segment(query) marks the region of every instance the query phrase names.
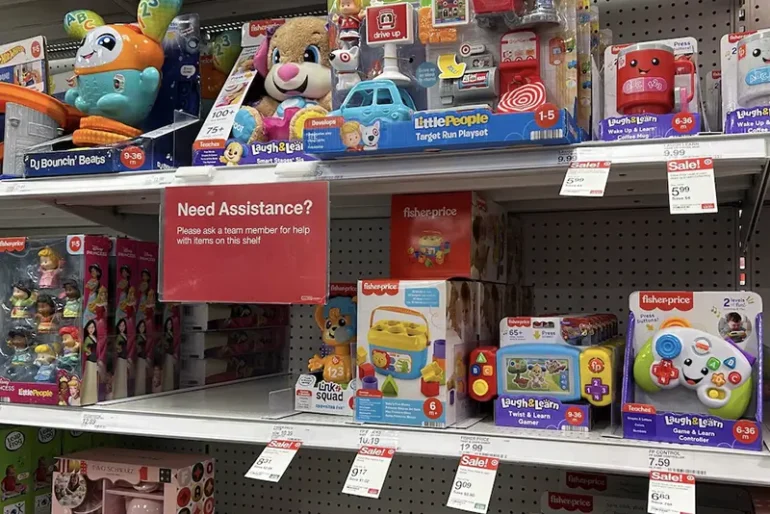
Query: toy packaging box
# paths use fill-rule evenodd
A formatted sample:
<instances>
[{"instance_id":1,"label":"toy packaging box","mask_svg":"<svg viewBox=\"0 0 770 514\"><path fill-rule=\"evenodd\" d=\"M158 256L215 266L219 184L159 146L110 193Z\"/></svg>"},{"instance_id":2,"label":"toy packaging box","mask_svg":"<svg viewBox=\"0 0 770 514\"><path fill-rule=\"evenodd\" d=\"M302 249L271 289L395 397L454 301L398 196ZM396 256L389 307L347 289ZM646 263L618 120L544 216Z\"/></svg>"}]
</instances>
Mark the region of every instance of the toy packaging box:
<instances>
[{"instance_id":1,"label":"toy packaging box","mask_svg":"<svg viewBox=\"0 0 770 514\"><path fill-rule=\"evenodd\" d=\"M231 330L219 332L200 332L183 334L180 384L182 388L207 385L248 378L288 372L289 330L287 326L278 326L257 329L239 330Z\"/></svg>"},{"instance_id":2,"label":"toy packaging box","mask_svg":"<svg viewBox=\"0 0 770 514\"><path fill-rule=\"evenodd\" d=\"M48 92L48 69L46 57L46 38L39 36L0 46L0 82L15 84L41 92Z\"/></svg>"},{"instance_id":3,"label":"toy packaging box","mask_svg":"<svg viewBox=\"0 0 770 514\"><path fill-rule=\"evenodd\" d=\"M28 427L27 433L28 440L31 446L31 461L34 468L32 479L33 489L31 502L35 509L29 512L36 514L50 513L51 505L52 477L57 457L61 455L62 447L62 432L51 428L44 428Z\"/></svg>"},{"instance_id":4,"label":"toy packaging box","mask_svg":"<svg viewBox=\"0 0 770 514\"><path fill-rule=\"evenodd\" d=\"M180 385L180 366L182 335L182 324L181 320L182 308L181 304L175 303L163 303L162 316L162 325L163 329L161 337L161 341L163 346L163 368L162 391L170 391L179 389Z\"/></svg>"},{"instance_id":5,"label":"toy packaging box","mask_svg":"<svg viewBox=\"0 0 770 514\"><path fill-rule=\"evenodd\" d=\"M330 283L329 298L326 304L315 306L314 319L321 336L321 349L308 361L308 373L301 374L295 386L295 410L309 412L317 412L352 416L354 412L354 403L359 380L363 378L360 366L365 364L365 354L362 349L360 357L356 347L357 331L357 283Z\"/></svg>"},{"instance_id":6,"label":"toy packaging box","mask_svg":"<svg viewBox=\"0 0 770 514\"><path fill-rule=\"evenodd\" d=\"M291 20L276 19L262 20L244 24L241 36L242 50L216 100L193 145L194 165L233 166L248 164L272 164L316 159L303 151L302 132L305 118L324 115L330 106L331 72L328 66L329 45L323 18L304 17Z\"/></svg>"},{"instance_id":7,"label":"toy packaging box","mask_svg":"<svg viewBox=\"0 0 770 514\"><path fill-rule=\"evenodd\" d=\"M473 408L467 389L468 354L476 344L476 329L473 315L476 289L474 282L463 280L362 280L358 282L357 359L360 381L355 404L355 420L361 422L432 427L448 427L464 420L472 414Z\"/></svg>"},{"instance_id":8,"label":"toy packaging box","mask_svg":"<svg viewBox=\"0 0 770 514\"><path fill-rule=\"evenodd\" d=\"M599 129L599 139L607 141L665 138L698 134L701 128L702 98L698 73L698 44L695 38L687 37L639 43L609 46L605 51L604 66L604 110Z\"/></svg>"},{"instance_id":9,"label":"toy packaging box","mask_svg":"<svg viewBox=\"0 0 770 514\"><path fill-rule=\"evenodd\" d=\"M136 365L136 318L139 294L137 288L140 276L139 270L137 265L136 242L126 238L116 238L113 242L110 264L110 271L113 278L111 283L113 315L112 316L115 351L113 399L127 398L135 389Z\"/></svg>"},{"instance_id":10,"label":"toy packaging box","mask_svg":"<svg viewBox=\"0 0 770 514\"><path fill-rule=\"evenodd\" d=\"M133 396L140 396L145 394L162 392L163 365L165 361L164 356L163 346L160 342L162 334L158 318L157 279L158 273L158 243L135 241L136 264L138 271L136 298L137 303L135 336L136 342L135 375Z\"/></svg>"},{"instance_id":11,"label":"toy packaging box","mask_svg":"<svg viewBox=\"0 0 770 514\"><path fill-rule=\"evenodd\" d=\"M762 300L758 294L749 292L686 292L644 291L631 294L623 390L623 432L625 438L649 440L745 450L761 450L762 446L762 343Z\"/></svg>"},{"instance_id":12,"label":"toy packaging box","mask_svg":"<svg viewBox=\"0 0 770 514\"><path fill-rule=\"evenodd\" d=\"M159 452L101 448L66 455L59 458L53 476L52 514L68 514L72 512L109 512L115 514L129 514L142 511L166 514L214 514L215 490L215 462L204 455L163 453Z\"/></svg>"},{"instance_id":13,"label":"toy packaging box","mask_svg":"<svg viewBox=\"0 0 770 514\"><path fill-rule=\"evenodd\" d=\"M289 324L289 307L284 305L236 304L184 304L182 316L183 322L183 333L212 330L245 329L256 328L268 326L283 326Z\"/></svg>"},{"instance_id":14,"label":"toy packaging box","mask_svg":"<svg viewBox=\"0 0 770 514\"><path fill-rule=\"evenodd\" d=\"M78 406L112 398L112 341L109 334L108 262L111 242L104 236L72 235L58 238L38 239L20 237L0 239L0 282L7 292L0 323L6 339L0 343L0 401Z\"/></svg>"},{"instance_id":15,"label":"toy packaging box","mask_svg":"<svg viewBox=\"0 0 770 514\"><path fill-rule=\"evenodd\" d=\"M467 278L502 283L507 282L506 227L506 215L498 205L473 192L453 192L432 194L394 195L391 204L390 277L400 279L447 278Z\"/></svg>"},{"instance_id":16,"label":"toy packaging box","mask_svg":"<svg viewBox=\"0 0 770 514\"><path fill-rule=\"evenodd\" d=\"M499 323L500 337L500 348L483 346L472 351L470 358L469 391L473 399L483 402L494 400L495 424L502 426L556 430L590 430L599 414L615 423L619 417L623 340L617 334L617 320L611 314L592 314L505 317Z\"/></svg>"},{"instance_id":17,"label":"toy packaging box","mask_svg":"<svg viewBox=\"0 0 770 514\"><path fill-rule=\"evenodd\" d=\"M32 454L33 439L31 435L33 430L25 427L18 427L0 426L0 441L2 445L0 449L0 507L3 513L14 513L35 512L34 508L35 488L35 465Z\"/></svg>"},{"instance_id":18,"label":"toy packaging box","mask_svg":"<svg viewBox=\"0 0 770 514\"><path fill-rule=\"evenodd\" d=\"M704 124L709 131L714 132L723 132L722 97L722 74L721 70L713 70L706 75L704 91L705 102Z\"/></svg>"},{"instance_id":19,"label":"toy packaging box","mask_svg":"<svg viewBox=\"0 0 770 514\"><path fill-rule=\"evenodd\" d=\"M517 12L512 5L476 0L449 5L443 2L383 2L371 6L367 0L349 0L329 3L329 22L332 29L333 111L326 116L305 120L305 151L326 158L354 157L369 153L402 153L475 148L505 147L526 144L566 144L579 140L577 101L578 93L577 0L556 0L543 9L528 9L522 1Z\"/></svg>"},{"instance_id":20,"label":"toy packaging box","mask_svg":"<svg viewBox=\"0 0 770 514\"><path fill-rule=\"evenodd\" d=\"M91 11L81 10L66 14L64 24L69 36L83 41L75 59L75 84L64 94L65 102L81 111L74 119L74 133L44 141L28 149L24 157L24 176L33 177L149 170L178 167L191 161L191 147L200 107L199 47L201 39L199 18L194 14L176 15L181 2L159 0L137 12L138 31L125 32L127 25L105 25L101 17ZM104 33L111 37L119 33L125 42L117 51L123 54L98 57L106 62L94 63L89 59L98 50L97 42ZM121 65L137 67L121 70Z\"/></svg>"},{"instance_id":21,"label":"toy packaging box","mask_svg":"<svg viewBox=\"0 0 770 514\"><path fill-rule=\"evenodd\" d=\"M90 449L95 446L94 442L94 438L97 434L89 432L65 430L62 435L62 454L68 454Z\"/></svg>"},{"instance_id":22,"label":"toy packaging box","mask_svg":"<svg viewBox=\"0 0 770 514\"><path fill-rule=\"evenodd\" d=\"M720 46L722 74L722 111L725 133L742 134L760 132L770 132L770 63L770 29L759 31L728 34L722 37Z\"/></svg>"}]
</instances>

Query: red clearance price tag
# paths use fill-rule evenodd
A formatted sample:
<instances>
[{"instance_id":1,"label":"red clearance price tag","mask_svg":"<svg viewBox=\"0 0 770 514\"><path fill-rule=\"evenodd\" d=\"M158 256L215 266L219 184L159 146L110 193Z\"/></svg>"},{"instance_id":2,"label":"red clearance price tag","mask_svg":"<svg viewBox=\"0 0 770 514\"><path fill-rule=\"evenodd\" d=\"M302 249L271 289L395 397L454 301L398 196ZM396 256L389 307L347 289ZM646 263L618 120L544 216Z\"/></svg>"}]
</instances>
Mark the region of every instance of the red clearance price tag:
<instances>
[{"instance_id":1,"label":"red clearance price tag","mask_svg":"<svg viewBox=\"0 0 770 514\"><path fill-rule=\"evenodd\" d=\"M329 203L328 182L299 182L288 184L272 184L172 187L166 188L162 210L162 265L161 288L162 300L172 302L268 303L320 304L325 302L328 279L328 257Z\"/></svg>"},{"instance_id":2,"label":"red clearance price tag","mask_svg":"<svg viewBox=\"0 0 770 514\"><path fill-rule=\"evenodd\" d=\"M647 511L651 514L695 514L695 476L690 474L659 471L651 471L650 475Z\"/></svg>"}]
</instances>

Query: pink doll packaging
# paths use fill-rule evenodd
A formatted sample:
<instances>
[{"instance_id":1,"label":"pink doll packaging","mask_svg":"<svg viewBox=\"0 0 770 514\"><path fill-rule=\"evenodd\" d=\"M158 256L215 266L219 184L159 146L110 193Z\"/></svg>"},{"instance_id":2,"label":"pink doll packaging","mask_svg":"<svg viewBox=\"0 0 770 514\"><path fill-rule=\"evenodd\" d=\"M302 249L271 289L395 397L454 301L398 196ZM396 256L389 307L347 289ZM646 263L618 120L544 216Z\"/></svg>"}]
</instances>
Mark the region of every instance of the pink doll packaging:
<instances>
[{"instance_id":1,"label":"pink doll packaging","mask_svg":"<svg viewBox=\"0 0 770 514\"><path fill-rule=\"evenodd\" d=\"M203 455L166 453L119 449L100 448L75 453L58 459L53 475L52 514L91 513L102 512L112 514L214 514L214 479L215 461Z\"/></svg>"},{"instance_id":2,"label":"pink doll packaging","mask_svg":"<svg viewBox=\"0 0 770 514\"><path fill-rule=\"evenodd\" d=\"M162 377L162 391L171 391L179 388L180 384L180 360L182 336L181 331L181 318L182 308L181 304L175 303L163 303L163 330L160 336L160 341L162 345L163 372Z\"/></svg>"},{"instance_id":3,"label":"pink doll packaging","mask_svg":"<svg viewBox=\"0 0 770 514\"><path fill-rule=\"evenodd\" d=\"M160 330L156 325L157 303L157 272L158 246L156 242L136 242L137 296L136 325L136 372L134 394L136 396L162 391L162 354L160 359L156 358L158 337Z\"/></svg>"},{"instance_id":4,"label":"pink doll packaging","mask_svg":"<svg viewBox=\"0 0 770 514\"><path fill-rule=\"evenodd\" d=\"M114 255L111 270L113 277L113 294L115 354L113 395L115 399L126 398L135 390L136 364L136 342L137 284L138 273L137 268L136 241L124 238L119 238L114 241L113 253Z\"/></svg>"}]
</instances>

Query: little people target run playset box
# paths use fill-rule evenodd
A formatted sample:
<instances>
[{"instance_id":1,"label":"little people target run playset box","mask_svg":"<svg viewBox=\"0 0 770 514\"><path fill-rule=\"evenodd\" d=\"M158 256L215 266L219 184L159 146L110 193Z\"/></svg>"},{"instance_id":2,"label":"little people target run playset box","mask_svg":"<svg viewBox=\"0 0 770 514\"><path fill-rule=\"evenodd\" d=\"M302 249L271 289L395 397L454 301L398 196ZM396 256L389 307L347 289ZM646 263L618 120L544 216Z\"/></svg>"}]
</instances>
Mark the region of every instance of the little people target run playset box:
<instances>
[{"instance_id":1,"label":"little people target run playset box","mask_svg":"<svg viewBox=\"0 0 770 514\"><path fill-rule=\"evenodd\" d=\"M532 317L507 317L500 321L500 347L482 346L472 351L469 361L469 393L474 400L485 402L494 399L496 425L559 430L590 429L595 419L602 414L614 424L619 416L623 340L618 334L617 318L610 314L572 314Z\"/></svg>"},{"instance_id":2,"label":"little people target run playset box","mask_svg":"<svg viewBox=\"0 0 770 514\"><path fill-rule=\"evenodd\" d=\"M403 153L449 149L502 147L526 144L567 144L580 139L576 121L578 87L577 0L557 0L546 2L467 0L452 1L386 2L369 5L368 0L332 0L329 6L329 25L332 30L332 112L305 120L304 142L306 152L325 158L366 155L370 152Z\"/></svg>"},{"instance_id":3,"label":"little people target run playset box","mask_svg":"<svg viewBox=\"0 0 770 514\"><path fill-rule=\"evenodd\" d=\"M748 450L762 450L762 300L758 294L749 292L680 292L644 291L631 294L623 390L623 431L626 438Z\"/></svg>"},{"instance_id":4,"label":"little people target run playset box","mask_svg":"<svg viewBox=\"0 0 770 514\"><path fill-rule=\"evenodd\" d=\"M741 134L760 132L770 132L770 29L759 31L723 35L721 43L722 88L722 111L724 118L724 133Z\"/></svg>"},{"instance_id":5,"label":"little people target run playset box","mask_svg":"<svg viewBox=\"0 0 770 514\"><path fill-rule=\"evenodd\" d=\"M357 285L353 283L330 283L329 299L325 305L315 306L314 316L315 322L320 331L323 344L320 352L315 354L308 362L308 372L299 377L295 386L295 409L299 411L328 413L352 416L354 411L354 402L358 385L358 380L363 378L361 365L365 363L365 352L356 353L357 325Z\"/></svg>"},{"instance_id":6,"label":"little people target run playset box","mask_svg":"<svg viewBox=\"0 0 770 514\"><path fill-rule=\"evenodd\" d=\"M686 37L632 44L614 45L606 48L604 59L604 89L603 116L593 115L600 118L599 139L607 141L663 138L699 134L701 126L702 98L698 73L698 43L695 38Z\"/></svg>"},{"instance_id":7,"label":"little people target run playset box","mask_svg":"<svg viewBox=\"0 0 770 514\"><path fill-rule=\"evenodd\" d=\"M112 398L113 365L108 323L109 306L108 283L109 237L74 235L65 238L35 239L22 237L0 239L0 285L6 289L0 325L6 337L0 344L0 401L54 405L81 406Z\"/></svg>"},{"instance_id":8,"label":"little people target run playset box","mask_svg":"<svg viewBox=\"0 0 770 514\"><path fill-rule=\"evenodd\" d=\"M466 388L468 355L476 343L476 329L474 322L476 282L461 280L384 280L361 280L358 284L357 360L360 382L355 404L355 420L362 422L432 427L448 427L470 416L473 407Z\"/></svg>"}]
</instances>

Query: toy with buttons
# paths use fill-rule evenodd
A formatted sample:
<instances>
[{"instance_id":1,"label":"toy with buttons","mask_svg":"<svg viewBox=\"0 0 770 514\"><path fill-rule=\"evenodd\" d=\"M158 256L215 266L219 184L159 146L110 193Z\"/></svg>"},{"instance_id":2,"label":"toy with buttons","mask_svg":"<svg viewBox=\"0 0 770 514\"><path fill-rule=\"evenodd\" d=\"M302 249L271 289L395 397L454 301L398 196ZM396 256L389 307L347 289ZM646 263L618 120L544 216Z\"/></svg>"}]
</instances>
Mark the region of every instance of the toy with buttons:
<instances>
[{"instance_id":1,"label":"toy with buttons","mask_svg":"<svg viewBox=\"0 0 770 514\"><path fill-rule=\"evenodd\" d=\"M757 408L763 400L758 378L762 371L761 336L762 301L758 294L742 292L679 292L656 291L633 293L630 298L629 333L626 368L633 371L623 378L623 421L625 437L712 446L730 446L745 449L761 449L761 441Z\"/></svg>"}]
</instances>

